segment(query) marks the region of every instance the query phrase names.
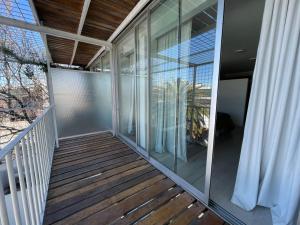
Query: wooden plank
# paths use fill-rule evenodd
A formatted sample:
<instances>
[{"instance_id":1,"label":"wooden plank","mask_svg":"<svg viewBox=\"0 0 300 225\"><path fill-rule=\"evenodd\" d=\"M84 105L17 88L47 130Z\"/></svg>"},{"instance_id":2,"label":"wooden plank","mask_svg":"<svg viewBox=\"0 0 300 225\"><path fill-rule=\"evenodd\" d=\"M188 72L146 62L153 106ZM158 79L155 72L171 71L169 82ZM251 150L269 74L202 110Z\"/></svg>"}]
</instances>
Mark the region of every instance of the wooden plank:
<instances>
[{"instance_id":1,"label":"wooden plank","mask_svg":"<svg viewBox=\"0 0 300 225\"><path fill-rule=\"evenodd\" d=\"M122 217L114 221L111 225L124 225L131 224L137 221L141 218L160 207L161 206L177 195L183 191L180 187L176 186L176 187L170 189L164 192L159 196L155 198L148 203L143 205Z\"/></svg>"},{"instance_id":2,"label":"wooden plank","mask_svg":"<svg viewBox=\"0 0 300 225\"><path fill-rule=\"evenodd\" d=\"M143 189L152 185L165 178L165 176L161 174L155 176L140 183L119 193L96 204L86 208L56 223L55 224L55 225L76 224L83 219L108 207L130 196L139 191L143 190Z\"/></svg>"},{"instance_id":3,"label":"wooden plank","mask_svg":"<svg viewBox=\"0 0 300 225\"><path fill-rule=\"evenodd\" d=\"M173 199L163 206L149 215L149 216L142 220L138 222L137 223L137 224L144 225L151 225L153 224L162 225L166 223L183 210L194 201L194 198L189 195L188 193L184 192L184 193Z\"/></svg>"},{"instance_id":4,"label":"wooden plank","mask_svg":"<svg viewBox=\"0 0 300 225\"><path fill-rule=\"evenodd\" d=\"M106 139L101 142L96 135L92 137L81 137L80 142L76 139L72 140L67 140L64 150L56 151L55 154L60 154L60 156L54 159L53 164L57 166L53 168L50 183L47 204L45 213L44 224L47 225L54 224L58 225L73 224L103 224L120 225L137 223L138 224L174 224L179 225L187 224L224 225L223 221L205 208L205 206L198 202L190 195L174 184L174 182L167 178L124 144L112 137L102 136Z\"/></svg>"},{"instance_id":5,"label":"wooden plank","mask_svg":"<svg viewBox=\"0 0 300 225\"><path fill-rule=\"evenodd\" d=\"M146 165L139 166L135 168L134 168L110 177L104 180L100 180L96 182L90 184L82 188L77 189L67 193L62 196L58 196L58 197L52 199L48 199L48 206L59 204L63 202L68 201L71 199L75 199L76 197L81 196L94 190L106 185L107 184L112 183L121 179L129 175L134 174L145 169L149 168L151 166L148 164Z\"/></svg>"},{"instance_id":6,"label":"wooden plank","mask_svg":"<svg viewBox=\"0 0 300 225\"><path fill-rule=\"evenodd\" d=\"M75 170L80 169L84 167L89 166L95 164L101 163L112 159L126 155L128 155L132 154L132 150L129 149L125 151L121 151L115 154L114 154L104 157L93 160L91 160L87 162L80 164L73 165L71 166L58 169L54 169L53 167L52 176L53 176L61 174Z\"/></svg>"},{"instance_id":7,"label":"wooden plank","mask_svg":"<svg viewBox=\"0 0 300 225\"><path fill-rule=\"evenodd\" d=\"M71 157L78 157L82 154L92 152L96 150L99 151L107 150L114 147L115 146L123 146L125 145L117 141L113 141L105 144L99 144L95 145L92 147L86 147L78 148L77 146L72 148L72 149L64 151L65 152L55 152L53 160L55 161Z\"/></svg>"},{"instance_id":8,"label":"wooden plank","mask_svg":"<svg viewBox=\"0 0 300 225\"><path fill-rule=\"evenodd\" d=\"M224 221L222 220L209 210L204 213L203 217L195 219L191 224L192 225L223 225L224 223Z\"/></svg>"},{"instance_id":9,"label":"wooden plank","mask_svg":"<svg viewBox=\"0 0 300 225\"><path fill-rule=\"evenodd\" d=\"M95 153L94 156L92 155L78 159L67 162L54 165L53 166L53 171L68 167L70 167L74 165L80 164L94 160L104 158L108 156L115 155L113 154L121 153L131 151L128 147L124 146L126 147L115 148L117 149L112 149L111 151L107 151L103 152Z\"/></svg>"},{"instance_id":10,"label":"wooden plank","mask_svg":"<svg viewBox=\"0 0 300 225\"><path fill-rule=\"evenodd\" d=\"M45 224L51 224L58 221L68 217L75 213L77 213L102 201L105 199L111 198L119 193L128 189L144 181L151 179L151 178L160 174L160 172L156 170L152 170L145 173L135 174L137 176L132 176L126 181L124 181L113 186L113 185L109 186L104 190L100 191L90 198L83 199L78 202L80 203L68 205L69 206L57 211L52 214L47 213L46 217Z\"/></svg>"},{"instance_id":11,"label":"wooden plank","mask_svg":"<svg viewBox=\"0 0 300 225\"><path fill-rule=\"evenodd\" d=\"M74 170L60 174L54 175L56 174L52 174L51 178L50 183L51 184L58 182L62 182L63 183L68 181L68 179L72 179L71 180L75 179L75 177L80 176L81 178L85 178L84 174L92 173L93 171L100 170L100 173L102 169L105 170L106 168L110 168L115 164L117 164L123 162L129 162L140 159L141 157L135 153L133 152L130 154L126 155L119 157L121 156L115 156L115 157L103 162L97 163L97 162L88 166L87 166Z\"/></svg>"},{"instance_id":12,"label":"wooden plank","mask_svg":"<svg viewBox=\"0 0 300 225\"><path fill-rule=\"evenodd\" d=\"M93 183L107 178L112 176L123 172L146 164L146 161L142 160L138 160L128 164L109 170L99 174L88 177L87 177L76 182L71 183L60 187L51 189L48 194L48 199L50 199L56 197L65 193L70 192L74 190L79 189Z\"/></svg>"},{"instance_id":13,"label":"wooden plank","mask_svg":"<svg viewBox=\"0 0 300 225\"><path fill-rule=\"evenodd\" d=\"M196 202L189 208L188 208L177 217L173 220L172 220L171 224L174 225L184 225L189 224L195 219L206 209L205 206L198 202Z\"/></svg>"},{"instance_id":14,"label":"wooden plank","mask_svg":"<svg viewBox=\"0 0 300 225\"><path fill-rule=\"evenodd\" d=\"M96 143L100 144L104 144L106 143L118 141L120 143L117 138L113 138L109 136L105 137L102 137L92 138L81 140L73 140L67 143L64 143L64 144L60 142L61 145L57 151L64 151L69 149L72 148L76 147L80 147L93 144Z\"/></svg>"},{"instance_id":15,"label":"wooden plank","mask_svg":"<svg viewBox=\"0 0 300 225\"><path fill-rule=\"evenodd\" d=\"M107 134L103 135L104 134L99 135L99 134L97 135L91 135L83 137L78 137L65 140L60 140L60 150L65 150L63 149L73 147L78 145L80 145L79 146L87 143L91 143L95 141L105 143L103 142L109 141L118 140L117 138L112 136L111 134Z\"/></svg>"},{"instance_id":16,"label":"wooden plank","mask_svg":"<svg viewBox=\"0 0 300 225\"><path fill-rule=\"evenodd\" d=\"M76 192L75 193L71 193L67 196L64 195L63 200L62 198L54 199L50 200L52 201L47 201L47 213L50 214L55 212L66 207L68 207L86 199L90 199L105 191L110 189L114 187L130 181L138 177L148 173L154 170L154 168L150 167L149 167L142 170L133 172L134 171L129 171L132 172L132 173L115 180L110 179L111 182L102 182L103 186L96 186L102 184L95 184L93 185L94 189L88 186L85 190L84 188L84 193L80 193ZM68 197L72 197L73 198L68 198ZM86 190L89 189L89 191Z\"/></svg>"},{"instance_id":17,"label":"wooden plank","mask_svg":"<svg viewBox=\"0 0 300 225\"><path fill-rule=\"evenodd\" d=\"M92 225L109 224L129 211L148 201L160 193L163 192L171 187L175 185L175 183L169 179L165 179L139 192L120 202L109 207L104 210L94 214L91 216L79 222L78 225L82 225L87 224Z\"/></svg>"}]
</instances>

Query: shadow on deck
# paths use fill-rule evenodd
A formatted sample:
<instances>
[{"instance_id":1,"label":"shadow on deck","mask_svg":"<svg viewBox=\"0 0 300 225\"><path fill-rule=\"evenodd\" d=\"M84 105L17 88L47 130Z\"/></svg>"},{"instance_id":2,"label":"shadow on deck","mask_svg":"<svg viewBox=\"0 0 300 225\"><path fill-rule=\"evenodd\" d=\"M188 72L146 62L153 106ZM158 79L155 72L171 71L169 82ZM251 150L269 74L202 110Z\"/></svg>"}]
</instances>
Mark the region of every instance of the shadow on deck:
<instances>
[{"instance_id":1,"label":"shadow on deck","mask_svg":"<svg viewBox=\"0 0 300 225\"><path fill-rule=\"evenodd\" d=\"M49 189L44 221L45 225L54 224L85 224L89 225L100 224L130 224L134 223L139 224L192 224L221 225L225 223L207 209L199 202L145 160L126 145L109 133L101 133L103 134L92 135L60 141L60 148L55 151Z\"/></svg>"}]
</instances>

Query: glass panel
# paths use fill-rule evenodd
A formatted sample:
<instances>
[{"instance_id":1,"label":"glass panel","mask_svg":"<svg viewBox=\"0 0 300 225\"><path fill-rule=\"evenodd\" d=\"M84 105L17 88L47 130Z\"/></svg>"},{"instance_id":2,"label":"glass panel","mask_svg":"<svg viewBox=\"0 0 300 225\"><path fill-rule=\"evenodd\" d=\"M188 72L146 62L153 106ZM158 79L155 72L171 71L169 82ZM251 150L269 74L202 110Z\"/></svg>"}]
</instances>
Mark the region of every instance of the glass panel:
<instances>
[{"instance_id":1,"label":"glass panel","mask_svg":"<svg viewBox=\"0 0 300 225\"><path fill-rule=\"evenodd\" d=\"M147 88L148 72L148 59L147 55L148 51L147 44L148 46L147 29L147 21L145 20L138 26L136 31L137 43L137 78L136 76L137 82L137 93L136 97L137 103L137 127L138 133L137 131L138 136L137 141L138 145L144 149L146 149L146 137L147 115L147 94L148 86Z\"/></svg>"},{"instance_id":2,"label":"glass panel","mask_svg":"<svg viewBox=\"0 0 300 225\"><path fill-rule=\"evenodd\" d=\"M180 51L179 57L180 77L178 80L178 139L177 150L176 173L204 193L206 166L210 112L212 83L213 73L216 18L216 8L215 1L207 0L198 1L192 0L182 0L181 20L181 39L179 47Z\"/></svg>"},{"instance_id":3,"label":"glass panel","mask_svg":"<svg viewBox=\"0 0 300 225\"><path fill-rule=\"evenodd\" d=\"M151 86L150 107L150 155L172 170L174 170L174 162L176 138L176 100L178 68L178 32L179 6L177 1L171 0L163 1L151 12L150 22L151 40L151 78L150 82Z\"/></svg>"},{"instance_id":4,"label":"glass panel","mask_svg":"<svg viewBox=\"0 0 300 225\"><path fill-rule=\"evenodd\" d=\"M134 37L134 32L130 32L130 34L119 44L117 48L118 56L118 62L119 80L118 84L119 106L119 132L125 136L131 138L135 143L136 139L135 114L135 60Z\"/></svg>"},{"instance_id":5,"label":"glass panel","mask_svg":"<svg viewBox=\"0 0 300 225\"><path fill-rule=\"evenodd\" d=\"M112 113L111 80L111 76L110 71L104 72L89 72L72 70L56 69L52 68L51 71L53 82L53 89L56 106L58 132L60 137L64 137L100 131L107 130L111 130L112 126Z\"/></svg>"},{"instance_id":6,"label":"glass panel","mask_svg":"<svg viewBox=\"0 0 300 225\"><path fill-rule=\"evenodd\" d=\"M172 170L188 182L201 191L204 191L210 112L212 80L213 73L216 17L216 1L208 0L185 0L179 1L167 0L161 2L151 13L150 23L151 39L151 81L150 117L151 121L150 134L150 155ZM179 11L181 11L180 31L178 33L179 15ZM181 10L179 8L179 2L181 2Z\"/></svg>"}]
</instances>

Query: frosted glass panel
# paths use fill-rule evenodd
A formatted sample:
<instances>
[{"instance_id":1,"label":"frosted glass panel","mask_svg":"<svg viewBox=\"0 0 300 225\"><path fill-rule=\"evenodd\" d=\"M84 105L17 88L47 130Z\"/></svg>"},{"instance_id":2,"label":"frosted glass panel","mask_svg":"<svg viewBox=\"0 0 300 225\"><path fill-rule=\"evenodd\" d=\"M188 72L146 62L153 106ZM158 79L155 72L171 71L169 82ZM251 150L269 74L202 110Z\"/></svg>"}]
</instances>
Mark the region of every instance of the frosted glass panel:
<instances>
[{"instance_id":1,"label":"frosted glass panel","mask_svg":"<svg viewBox=\"0 0 300 225\"><path fill-rule=\"evenodd\" d=\"M106 130L111 130L112 126L111 77L109 72L88 72L71 70L55 69L51 69L51 73L53 80L53 85L54 97L56 105L57 119L58 131L59 137L64 137Z\"/></svg>"}]
</instances>

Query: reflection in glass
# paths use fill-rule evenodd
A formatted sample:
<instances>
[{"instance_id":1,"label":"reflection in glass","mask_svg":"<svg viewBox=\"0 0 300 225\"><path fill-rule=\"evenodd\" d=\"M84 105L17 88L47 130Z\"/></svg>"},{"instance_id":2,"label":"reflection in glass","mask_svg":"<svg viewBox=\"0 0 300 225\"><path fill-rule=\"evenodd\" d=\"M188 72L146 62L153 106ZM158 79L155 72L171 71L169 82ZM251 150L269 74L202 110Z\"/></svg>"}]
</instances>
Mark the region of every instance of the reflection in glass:
<instances>
[{"instance_id":1,"label":"reflection in glass","mask_svg":"<svg viewBox=\"0 0 300 225\"><path fill-rule=\"evenodd\" d=\"M118 58L118 62L119 80L118 84L119 106L119 132L123 135L131 139L135 142L136 140L135 114L135 61L134 36L134 32L132 32L117 46Z\"/></svg>"},{"instance_id":2,"label":"reflection in glass","mask_svg":"<svg viewBox=\"0 0 300 225\"><path fill-rule=\"evenodd\" d=\"M150 22L151 40L151 107L150 111L151 115L151 127L150 131L151 143L150 154L155 158L201 191L204 190L210 111L215 38L216 8L214 1L206 0L181 0L181 11L180 32L178 32L179 7L178 2L167 0L160 3L151 14Z\"/></svg>"},{"instance_id":3,"label":"reflection in glass","mask_svg":"<svg viewBox=\"0 0 300 225\"><path fill-rule=\"evenodd\" d=\"M151 42L151 71L150 122L150 155L162 163L171 170L174 170L174 160L176 140L176 98L178 67L176 51L178 44L178 35L177 28L179 15L178 12L178 1L168 0L161 3L151 14L150 20Z\"/></svg>"},{"instance_id":4,"label":"reflection in glass","mask_svg":"<svg viewBox=\"0 0 300 225\"><path fill-rule=\"evenodd\" d=\"M137 107L137 143L142 149L146 150L146 130L147 122L146 124L147 118L147 89L148 91L147 85L148 63L148 59L147 55L148 51L147 44L148 46L147 29L147 22L145 19L136 29L136 34L137 44L136 48L137 56L137 65L136 72L137 70L136 79L136 87L137 91L136 95Z\"/></svg>"}]
</instances>

